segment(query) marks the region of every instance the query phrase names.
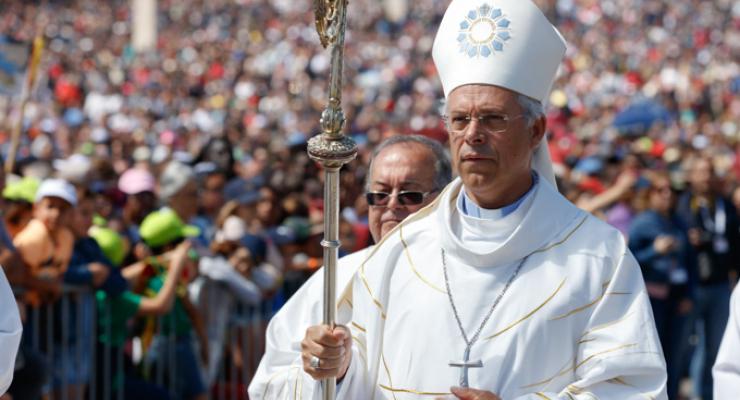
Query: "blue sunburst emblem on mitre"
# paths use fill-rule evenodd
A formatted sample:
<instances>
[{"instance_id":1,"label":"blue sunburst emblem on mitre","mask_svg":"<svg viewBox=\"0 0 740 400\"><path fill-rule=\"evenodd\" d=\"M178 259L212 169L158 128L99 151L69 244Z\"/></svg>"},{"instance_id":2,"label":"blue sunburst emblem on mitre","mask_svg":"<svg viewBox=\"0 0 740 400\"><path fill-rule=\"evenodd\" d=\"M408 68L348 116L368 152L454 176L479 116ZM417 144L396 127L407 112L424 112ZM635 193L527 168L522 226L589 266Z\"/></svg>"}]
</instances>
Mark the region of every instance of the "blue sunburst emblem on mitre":
<instances>
[{"instance_id":1,"label":"blue sunburst emblem on mitre","mask_svg":"<svg viewBox=\"0 0 740 400\"><path fill-rule=\"evenodd\" d=\"M496 52L500 52L504 51L504 43L511 38L510 31L510 21L505 17L500 9L494 8L487 4L484 4L476 9L471 9L460 23L457 40L459 44L460 51L471 58L479 56L488 57Z\"/></svg>"}]
</instances>

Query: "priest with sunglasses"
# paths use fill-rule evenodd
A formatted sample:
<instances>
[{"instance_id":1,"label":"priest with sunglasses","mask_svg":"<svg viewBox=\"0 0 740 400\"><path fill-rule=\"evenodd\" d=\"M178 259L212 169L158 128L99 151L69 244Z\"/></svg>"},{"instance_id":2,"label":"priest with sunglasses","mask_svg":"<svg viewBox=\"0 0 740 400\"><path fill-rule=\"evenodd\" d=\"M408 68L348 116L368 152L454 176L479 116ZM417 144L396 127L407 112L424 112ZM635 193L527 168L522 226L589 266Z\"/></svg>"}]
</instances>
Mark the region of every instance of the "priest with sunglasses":
<instances>
[{"instance_id":1,"label":"priest with sunglasses","mask_svg":"<svg viewBox=\"0 0 740 400\"><path fill-rule=\"evenodd\" d=\"M567 46L563 38L531 0L452 0L442 20L432 49L446 99L445 115L453 164L459 176L431 204L397 225L366 256L338 304L338 321L343 324L332 329L321 325L308 328L303 343L303 371L297 371L288 397L318 398L321 377L333 376L338 379L338 399L475 399L479 400L590 399L665 399L665 364L640 268L619 231L569 203L556 189L545 137L544 105Z\"/></svg>"},{"instance_id":2,"label":"priest with sunglasses","mask_svg":"<svg viewBox=\"0 0 740 400\"><path fill-rule=\"evenodd\" d=\"M366 197L369 207L368 216L370 231L375 242L381 241L384 236L408 216L430 203L451 180L451 164L442 145L426 137L417 135L404 135L388 138L374 149L366 180ZM322 304L323 270L319 270L295 293L270 321L266 334L266 349L255 376L249 386L250 399L285 399L299 393L303 382L301 344L306 328L322 322ZM373 247L340 258L337 270L337 288L344 288Z\"/></svg>"}]
</instances>

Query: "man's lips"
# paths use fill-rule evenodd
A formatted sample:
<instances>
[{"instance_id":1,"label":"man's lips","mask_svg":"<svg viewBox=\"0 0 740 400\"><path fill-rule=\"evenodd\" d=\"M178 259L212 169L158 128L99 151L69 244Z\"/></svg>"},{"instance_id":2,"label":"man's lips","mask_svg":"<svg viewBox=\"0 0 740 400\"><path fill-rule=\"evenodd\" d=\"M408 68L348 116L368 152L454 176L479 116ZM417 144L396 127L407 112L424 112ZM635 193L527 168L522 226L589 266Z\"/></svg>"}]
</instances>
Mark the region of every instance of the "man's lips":
<instances>
[{"instance_id":1,"label":"man's lips","mask_svg":"<svg viewBox=\"0 0 740 400\"><path fill-rule=\"evenodd\" d=\"M489 156L482 155L477 153L470 153L461 157L462 162L463 161L478 161L493 160L493 158Z\"/></svg>"}]
</instances>

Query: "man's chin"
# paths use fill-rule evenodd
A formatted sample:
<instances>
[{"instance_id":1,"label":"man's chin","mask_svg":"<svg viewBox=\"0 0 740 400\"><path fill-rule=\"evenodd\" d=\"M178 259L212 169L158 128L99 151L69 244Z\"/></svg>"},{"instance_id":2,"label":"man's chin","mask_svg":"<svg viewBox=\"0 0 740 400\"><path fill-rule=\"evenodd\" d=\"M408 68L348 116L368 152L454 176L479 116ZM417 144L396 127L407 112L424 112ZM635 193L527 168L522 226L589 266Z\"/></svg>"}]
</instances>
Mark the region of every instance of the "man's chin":
<instances>
[{"instance_id":1,"label":"man's chin","mask_svg":"<svg viewBox=\"0 0 740 400\"><path fill-rule=\"evenodd\" d=\"M399 221L387 221L389 222L384 222L381 226L381 237L385 237L389 232L399 224Z\"/></svg>"}]
</instances>

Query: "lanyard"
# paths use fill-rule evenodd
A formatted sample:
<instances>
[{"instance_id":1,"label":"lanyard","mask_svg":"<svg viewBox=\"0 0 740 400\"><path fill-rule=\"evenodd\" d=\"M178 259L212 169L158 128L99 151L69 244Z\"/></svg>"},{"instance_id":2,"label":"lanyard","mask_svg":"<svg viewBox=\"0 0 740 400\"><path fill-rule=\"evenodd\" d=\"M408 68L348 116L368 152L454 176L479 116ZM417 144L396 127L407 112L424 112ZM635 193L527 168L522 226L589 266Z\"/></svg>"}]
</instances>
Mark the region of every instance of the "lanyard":
<instances>
[{"instance_id":1,"label":"lanyard","mask_svg":"<svg viewBox=\"0 0 740 400\"><path fill-rule=\"evenodd\" d=\"M704 225L708 230L717 235L724 235L726 228L726 219L727 219L724 202L721 198L717 198L715 205L715 213L714 220L710 217L708 207L703 206L699 208Z\"/></svg>"}]
</instances>

